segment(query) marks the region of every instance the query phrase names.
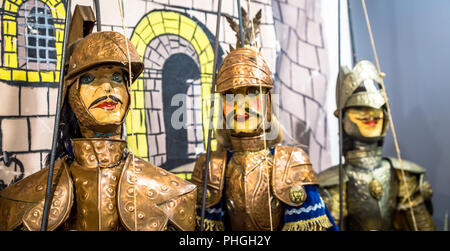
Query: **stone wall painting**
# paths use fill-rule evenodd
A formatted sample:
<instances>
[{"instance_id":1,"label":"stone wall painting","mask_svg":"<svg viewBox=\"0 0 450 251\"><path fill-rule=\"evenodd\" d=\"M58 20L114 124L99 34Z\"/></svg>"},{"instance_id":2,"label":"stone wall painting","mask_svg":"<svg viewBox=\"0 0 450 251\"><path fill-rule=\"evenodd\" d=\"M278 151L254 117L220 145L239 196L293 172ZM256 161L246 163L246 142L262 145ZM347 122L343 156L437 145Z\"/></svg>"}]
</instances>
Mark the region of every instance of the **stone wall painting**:
<instances>
[{"instance_id":1,"label":"stone wall painting","mask_svg":"<svg viewBox=\"0 0 450 251\"><path fill-rule=\"evenodd\" d=\"M132 110L127 117L125 136L131 150L139 156L167 169L184 178L189 178L196 157L205 150L209 113L210 91L213 69L217 0L131 0L123 1L125 31L123 30L117 1L104 1L100 2L101 29L125 33L136 47L145 64L145 71L132 87ZM65 12L65 0L0 0L1 31L0 100L0 189L41 169L51 146L62 48ZM249 2L242 0L242 5L253 17L260 8L263 14L259 42L262 53L274 73L275 85L274 92L279 98L277 103L278 115L283 126L286 144L302 146L309 154L315 170L319 171L329 166L327 121L323 111L328 76L327 49L323 34L320 15L321 1L313 0L253 0ZM236 42L236 36L222 15L218 64ZM176 129L169 121L183 102L185 105L186 125ZM238 19L237 1L227 0L222 5L223 14ZM72 0L72 9L78 4L95 7L92 0ZM185 94L183 99L173 99L178 94Z\"/></svg>"}]
</instances>

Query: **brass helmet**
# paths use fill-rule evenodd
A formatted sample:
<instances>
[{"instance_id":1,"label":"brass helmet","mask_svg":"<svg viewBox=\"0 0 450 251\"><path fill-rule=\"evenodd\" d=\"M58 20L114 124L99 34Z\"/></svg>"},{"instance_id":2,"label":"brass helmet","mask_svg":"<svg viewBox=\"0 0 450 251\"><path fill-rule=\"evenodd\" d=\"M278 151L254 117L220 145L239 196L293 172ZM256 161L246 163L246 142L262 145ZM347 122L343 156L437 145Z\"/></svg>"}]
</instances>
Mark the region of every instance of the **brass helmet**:
<instances>
[{"instance_id":1,"label":"brass helmet","mask_svg":"<svg viewBox=\"0 0 450 251\"><path fill-rule=\"evenodd\" d=\"M253 86L257 87L261 86L272 90L273 84L272 74L266 62L260 53L254 48L246 46L245 47L239 48L232 51L226 56L222 63L217 75L216 92L223 93L231 89L242 87Z\"/></svg>"},{"instance_id":2,"label":"brass helmet","mask_svg":"<svg viewBox=\"0 0 450 251\"><path fill-rule=\"evenodd\" d=\"M261 86L270 89L273 87L273 83L272 74L269 67L259 51L256 41L256 36L259 32L262 14L261 10L259 10L253 19L250 19L245 9L241 8L243 25L244 45L241 45L241 34L239 24L234 21L232 17L226 15L226 18L231 28L236 34L236 50L230 45L230 52L225 58L222 63L216 78L216 92L223 93L231 89L242 87L253 86L257 87Z\"/></svg>"},{"instance_id":3,"label":"brass helmet","mask_svg":"<svg viewBox=\"0 0 450 251\"><path fill-rule=\"evenodd\" d=\"M130 55L132 79L131 83L135 81L143 71L144 67L143 63L138 53L130 40L120 33L111 31L93 33L75 42L72 46L74 47L70 56L67 62L67 68L66 79L71 79L90 69L97 67L101 65L111 64L123 66L128 70L128 61L127 43Z\"/></svg>"},{"instance_id":4,"label":"brass helmet","mask_svg":"<svg viewBox=\"0 0 450 251\"><path fill-rule=\"evenodd\" d=\"M378 109L384 107L384 113L383 130L380 136L368 139L362 136L357 126L345 116L343 118L343 126L346 133L350 136L363 140L377 141L383 138L386 134L388 127L389 118L386 112L386 100L380 83L382 81L377 69L370 61L362 60L355 65L352 71L347 67L343 67L341 70L342 91L341 92L341 106L339 107L345 115L345 109L352 107L368 107ZM338 103L339 92L339 88L336 88L336 100ZM338 110L335 111L335 116L338 116Z\"/></svg>"},{"instance_id":5,"label":"brass helmet","mask_svg":"<svg viewBox=\"0 0 450 251\"><path fill-rule=\"evenodd\" d=\"M104 125L95 120L84 105L79 94L79 78L84 72L103 65L115 65L122 66L125 71L129 73L129 62L131 62L131 80L127 83L130 85L137 79L144 69L144 65L136 49L133 45L130 40L120 33L111 31L91 33L95 22L95 18L92 9L88 6L81 6L77 5L75 9L70 28L66 60L63 93L63 100L68 92L72 109L80 123L88 128L92 129L97 132L102 132L106 133L114 130L123 123L126 113L121 122L116 125ZM130 56L130 61L128 58L128 52ZM60 103L64 105L64 100Z\"/></svg>"}]
</instances>

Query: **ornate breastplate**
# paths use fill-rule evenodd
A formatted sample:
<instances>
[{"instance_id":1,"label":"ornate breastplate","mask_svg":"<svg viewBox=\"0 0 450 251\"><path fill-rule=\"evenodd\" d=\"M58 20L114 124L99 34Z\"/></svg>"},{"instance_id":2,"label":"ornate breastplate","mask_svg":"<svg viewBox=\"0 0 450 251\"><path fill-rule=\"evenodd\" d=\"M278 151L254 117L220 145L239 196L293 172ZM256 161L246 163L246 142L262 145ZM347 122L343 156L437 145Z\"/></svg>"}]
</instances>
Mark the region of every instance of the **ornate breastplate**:
<instances>
[{"instance_id":1,"label":"ornate breastplate","mask_svg":"<svg viewBox=\"0 0 450 251\"><path fill-rule=\"evenodd\" d=\"M231 229L240 231L271 230L271 223L274 230L280 228L283 209L281 203L273 195L273 191L270 185L273 163L273 157L269 150L262 150L264 147L259 139L254 139L238 140L232 141L234 153L232 157L227 165L225 175L225 199L227 207L227 211L230 219ZM252 148L252 151L243 149ZM271 203L269 207L269 195ZM271 216L269 209L271 209Z\"/></svg>"},{"instance_id":2,"label":"ornate breastplate","mask_svg":"<svg viewBox=\"0 0 450 251\"><path fill-rule=\"evenodd\" d=\"M381 149L377 148L371 151L352 151L347 153L346 160L345 170L349 179L347 185L347 199L348 211L347 224L348 230L392 230L392 219L395 206L397 190L394 172L389 163L381 159Z\"/></svg>"},{"instance_id":3,"label":"ornate breastplate","mask_svg":"<svg viewBox=\"0 0 450 251\"><path fill-rule=\"evenodd\" d=\"M117 208L117 188L119 180L124 164L123 158L126 142L122 140L98 139L73 139L73 145L75 160L70 167L71 172L74 182L76 198L76 217L72 221L76 230L91 230L96 231L100 230L113 231L122 229Z\"/></svg>"}]
</instances>

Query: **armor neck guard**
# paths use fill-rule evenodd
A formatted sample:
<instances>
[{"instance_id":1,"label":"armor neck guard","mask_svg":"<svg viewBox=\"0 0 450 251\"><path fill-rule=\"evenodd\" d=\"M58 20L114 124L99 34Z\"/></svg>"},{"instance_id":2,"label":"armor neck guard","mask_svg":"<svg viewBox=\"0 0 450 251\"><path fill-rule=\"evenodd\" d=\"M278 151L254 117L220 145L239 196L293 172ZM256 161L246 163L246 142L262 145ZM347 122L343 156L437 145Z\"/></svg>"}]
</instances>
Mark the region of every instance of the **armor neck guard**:
<instances>
[{"instance_id":1,"label":"armor neck guard","mask_svg":"<svg viewBox=\"0 0 450 251\"><path fill-rule=\"evenodd\" d=\"M117 139L91 138L80 138L78 139L72 139L73 149L75 160L81 165L92 168L110 168L118 166L125 156L126 142L125 140Z\"/></svg>"},{"instance_id":2,"label":"armor neck guard","mask_svg":"<svg viewBox=\"0 0 450 251\"><path fill-rule=\"evenodd\" d=\"M230 137L231 141L231 147L234 152L247 151L258 151L263 150L265 146L264 144L263 135L257 135L259 136L247 137L242 137L232 136ZM266 139L266 147L269 147L268 141Z\"/></svg>"},{"instance_id":3,"label":"armor neck guard","mask_svg":"<svg viewBox=\"0 0 450 251\"><path fill-rule=\"evenodd\" d=\"M357 142L356 146L357 149L347 152L345 156L346 162L353 166L361 168L368 169L378 166L382 160L382 148L377 146L376 144L368 144Z\"/></svg>"}]
</instances>

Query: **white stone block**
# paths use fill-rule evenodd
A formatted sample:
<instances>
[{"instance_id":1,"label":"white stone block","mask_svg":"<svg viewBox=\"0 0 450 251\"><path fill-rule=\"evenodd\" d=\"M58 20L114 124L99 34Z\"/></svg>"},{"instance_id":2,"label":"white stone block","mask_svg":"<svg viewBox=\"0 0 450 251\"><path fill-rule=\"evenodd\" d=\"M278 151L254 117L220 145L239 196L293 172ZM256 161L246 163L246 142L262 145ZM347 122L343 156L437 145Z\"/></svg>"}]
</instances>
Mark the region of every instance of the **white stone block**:
<instances>
[{"instance_id":1,"label":"white stone block","mask_svg":"<svg viewBox=\"0 0 450 251\"><path fill-rule=\"evenodd\" d=\"M19 87L9 85L5 83L1 82L0 83L0 99L2 103L2 105L0 105L0 116L18 116L19 114Z\"/></svg>"},{"instance_id":2,"label":"white stone block","mask_svg":"<svg viewBox=\"0 0 450 251\"><path fill-rule=\"evenodd\" d=\"M27 120L25 117L20 119L3 119L1 122L2 142L2 150L12 152L19 151L23 152L29 150L29 146L28 131L29 130Z\"/></svg>"},{"instance_id":3,"label":"white stone block","mask_svg":"<svg viewBox=\"0 0 450 251\"><path fill-rule=\"evenodd\" d=\"M36 115L48 115L49 111L48 110L48 87L22 87L20 96L21 108L21 115L29 115L27 116Z\"/></svg>"}]
</instances>

